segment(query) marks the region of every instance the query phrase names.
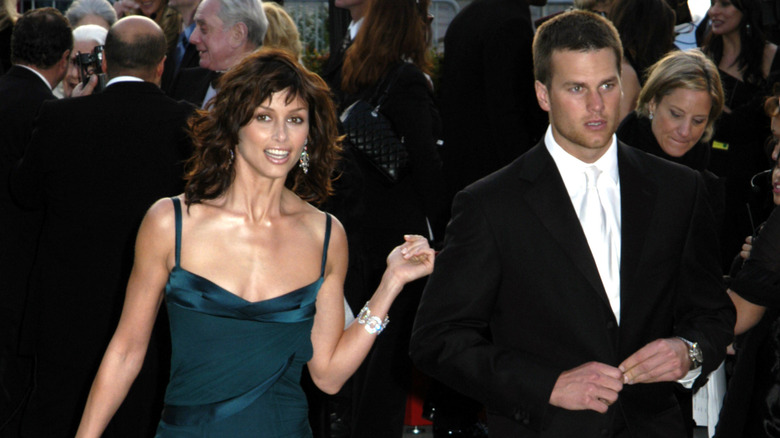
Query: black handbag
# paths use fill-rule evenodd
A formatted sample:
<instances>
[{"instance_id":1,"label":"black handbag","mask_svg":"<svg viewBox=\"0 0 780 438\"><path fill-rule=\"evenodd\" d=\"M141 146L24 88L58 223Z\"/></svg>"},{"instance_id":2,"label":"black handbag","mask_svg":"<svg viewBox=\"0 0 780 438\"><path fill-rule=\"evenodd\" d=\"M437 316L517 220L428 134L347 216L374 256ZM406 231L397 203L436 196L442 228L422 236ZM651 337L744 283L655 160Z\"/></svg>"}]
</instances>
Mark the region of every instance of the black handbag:
<instances>
[{"instance_id":1,"label":"black handbag","mask_svg":"<svg viewBox=\"0 0 780 438\"><path fill-rule=\"evenodd\" d=\"M389 91L395 82L402 67L397 69L374 105L373 103L375 95L367 101L362 99L358 100L343 111L340 118L346 139L351 146L365 156L372 165L391 183L397 182L405 173L408 167L409 157L403 139L398 136L393 129L391 122L380 112L381 107L388 95Z\"/></svg>"}]
</instances>

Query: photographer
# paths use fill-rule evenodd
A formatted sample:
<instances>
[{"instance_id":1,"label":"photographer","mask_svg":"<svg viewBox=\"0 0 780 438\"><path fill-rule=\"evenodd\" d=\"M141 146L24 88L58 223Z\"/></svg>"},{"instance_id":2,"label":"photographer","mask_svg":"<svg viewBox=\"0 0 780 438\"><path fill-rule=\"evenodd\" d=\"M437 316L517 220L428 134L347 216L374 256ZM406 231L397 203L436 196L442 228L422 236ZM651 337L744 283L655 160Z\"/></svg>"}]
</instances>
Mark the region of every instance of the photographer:
<instances>
[{"instance_id":1,"label":"photographer","mask_svg":"<svg viewBox=\"0 0 780 438\"><path fill-rule=\"evenodd\" d=\"M96 25L83 25L73 30L74 48L71 53L67 71L62 83L63 97L74 97L92 94L99 82L99 74L102 74L102 47L105 43L107 32L106 28ZM87 82L83 82L86 77Z\"/></svg>"}]
</instances>

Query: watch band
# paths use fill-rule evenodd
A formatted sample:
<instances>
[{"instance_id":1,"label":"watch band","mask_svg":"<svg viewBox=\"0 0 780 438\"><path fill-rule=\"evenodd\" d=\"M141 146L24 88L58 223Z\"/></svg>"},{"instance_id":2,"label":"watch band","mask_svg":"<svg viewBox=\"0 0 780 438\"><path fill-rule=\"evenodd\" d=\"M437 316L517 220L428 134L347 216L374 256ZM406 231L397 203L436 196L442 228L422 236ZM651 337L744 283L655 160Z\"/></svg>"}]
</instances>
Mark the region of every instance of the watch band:
<instances>
[{"instance_id":1,"label":"watch band","mask_svg":"<svg viewBox=\"0 0 780 438\"><path fill-rule=\"evenodd\" d=\"M676 337L681 340L685 343L688 348L688 356L691 362L690 370L698 368L702 365L703 361L703 355L702 351L697 342L693 342L679 336Z\"/></svg>"}]
</instances>

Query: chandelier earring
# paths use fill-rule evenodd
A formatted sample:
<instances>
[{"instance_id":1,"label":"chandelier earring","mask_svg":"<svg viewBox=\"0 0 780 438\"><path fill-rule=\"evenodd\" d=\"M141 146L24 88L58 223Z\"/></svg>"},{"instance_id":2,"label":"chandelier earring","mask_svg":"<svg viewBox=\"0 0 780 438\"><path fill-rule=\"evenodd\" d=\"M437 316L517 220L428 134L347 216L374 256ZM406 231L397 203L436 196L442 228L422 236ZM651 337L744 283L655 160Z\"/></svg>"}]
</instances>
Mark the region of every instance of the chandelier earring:
<instances>
[{"instance_id":1,"label":"chandelier earring","mask_svg":"<svg viewBox=\"0 0 780 438\"><path fill-rule=\"evenodd\" d=\"M649 114L648 118L650 119L648 120L653 120L654 116L654 113L651 111Z\"/></svg>"},{"instance_id":2,"label":"chandelier earring","mask_svg":"<svg viewBox=\"0 0 780 438\"><path fill-rule=\"evenodd\" d=\"M304 142L304 147L299 160L299 166L302 170L304 174L308 173L310 162L310 157L307 150L308 138Z\"/></svg>"},{"instance_id":3,"label":"chandelier earring","mask_svg":"<svg viewBox=\"0 0 780 438\"><path fill-rule=\"evenodd\" d=\"M233 149L229 150L229 156L228 167L232 166L234 162L235 156Z\"/></svg>"}]
</instances>

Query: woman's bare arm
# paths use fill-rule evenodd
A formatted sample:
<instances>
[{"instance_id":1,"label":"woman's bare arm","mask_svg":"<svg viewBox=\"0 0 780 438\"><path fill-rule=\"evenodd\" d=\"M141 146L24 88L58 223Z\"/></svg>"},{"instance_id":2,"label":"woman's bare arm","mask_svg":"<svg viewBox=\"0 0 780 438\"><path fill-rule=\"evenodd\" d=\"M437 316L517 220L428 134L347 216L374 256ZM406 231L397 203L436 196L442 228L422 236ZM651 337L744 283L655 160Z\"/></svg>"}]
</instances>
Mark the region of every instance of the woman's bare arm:
<instances>
[{"instance_id":1,"label":"woman's bare arm","mask_svg":"<svg viewBox=\"0 0 780 438\"><path fill-rule=\"evenodd\" d=\"M344 323L343 285L347 267L347 249L346 238L342 227L338 223L332 234L325 279L317 299L316 314L312 331L313 356L308 365L311 376L315 384L323 391L330 394L336 393L344 383L356 370L365 358L378 335L368 333L364 326L355 322L345 330ZM388 257L388 266L376 291L370 299L370 314L384 320L391 305L406 283L425 276L433 272L434 252L429 247L426 239L420 236L407 236L403 245L396 248Z\"/></svg>"},{"instance_id":2,"label":"woman's bare arm","mask_svg":"<svg viewBox=\"0 0 780 438\"><path fill-rule=\"evenodd\" d=\"M758 323L763 316L766 309L765 307L754 304L741 297L738 293L728 289L727 291L737 311L737 320L735 326L735 335L741 335Z\"/></svg>"}]
</instances>

